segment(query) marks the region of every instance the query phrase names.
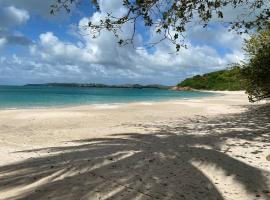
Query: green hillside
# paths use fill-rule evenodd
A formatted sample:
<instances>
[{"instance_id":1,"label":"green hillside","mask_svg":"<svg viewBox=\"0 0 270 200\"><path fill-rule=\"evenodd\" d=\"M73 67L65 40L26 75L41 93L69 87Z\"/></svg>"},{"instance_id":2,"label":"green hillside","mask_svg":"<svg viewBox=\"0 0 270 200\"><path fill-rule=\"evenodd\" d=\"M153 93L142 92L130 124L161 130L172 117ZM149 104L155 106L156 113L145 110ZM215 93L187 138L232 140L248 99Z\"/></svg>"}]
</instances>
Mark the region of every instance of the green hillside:
<instances>
[{"instance_id":1,"label":"green hillside","mask_svg":"<svg viewBox=\"0 0 270 200\"><path fill-rule=\"evenodd\" d=\"M241 90L245 90L243 82L241 79L240 74L240 69L236 67L233 68L225 70L222 70L218 71L201 75L197 75L191 78L188 78L183 81L176 86L181 87L190 87L194 89L215 90L228 90L232 91Z\"/></svg>"}]
</instances>

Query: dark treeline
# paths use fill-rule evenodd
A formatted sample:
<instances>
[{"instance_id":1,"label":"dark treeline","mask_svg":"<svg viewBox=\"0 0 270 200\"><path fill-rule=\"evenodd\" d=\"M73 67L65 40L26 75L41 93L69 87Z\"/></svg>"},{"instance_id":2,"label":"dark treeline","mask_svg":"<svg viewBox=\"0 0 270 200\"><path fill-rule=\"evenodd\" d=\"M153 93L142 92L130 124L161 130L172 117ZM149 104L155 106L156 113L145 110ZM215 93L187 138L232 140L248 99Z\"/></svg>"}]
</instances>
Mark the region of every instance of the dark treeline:
<instances>
[{"instance_id":1,"label":"dark treeline","mask_svg":"<svg viewBox=\"0 0 270 200\"><path fill-rule=\"evenodd\" d=\"M167 86L156 84L146 85L136 84L132 84L114 85L110 85L95 83L47 83L43 84L28 84L24 86L41 86L58 87L79 87L96 88L135 88L139 89L148 88L165 89L169 89L170 87L171 86Z\"/></svg>"}]
</instances>

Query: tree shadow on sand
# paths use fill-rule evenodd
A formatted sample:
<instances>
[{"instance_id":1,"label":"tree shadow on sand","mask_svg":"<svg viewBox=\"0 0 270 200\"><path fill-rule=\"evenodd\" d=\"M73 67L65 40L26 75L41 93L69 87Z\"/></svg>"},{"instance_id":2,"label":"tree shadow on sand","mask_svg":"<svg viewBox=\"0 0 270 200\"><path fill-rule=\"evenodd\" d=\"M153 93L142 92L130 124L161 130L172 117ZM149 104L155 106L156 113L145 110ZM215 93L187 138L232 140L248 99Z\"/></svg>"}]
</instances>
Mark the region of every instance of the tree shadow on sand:
<instances>
[{"instance_id":1,"label":"tree shadow on sand","mask_svg":"<svg viewBox=\"0 0 270 200\"><path fill-rule=\"evenodd\" d=\"M243 113L224 115L214 119L209 119L198 116L196 120L189 120L172 125L161 126L155 125L156 130L145 134L134 133L116 134L109 137L75 141L69 146L30 150L27 152L48 152L48 154L35 158L28 159L21 162L0 167L0 192L9 191L23 186L24 188L16 193L11 197L5 199L53 199L57 200L102 199L158 199L217 200L228 199L223 197L214 183L197 167L192 162L213 166L218 170L222 170L250 193L250 199L270 199L269 190L269 173L232 157L227 154L230 148L229 140L239 141L239 145L248 147L255 144L259 150L269 149L270 145L260 145L270 143L270 106L254 106Z\"/></svg>"}]
</instances>

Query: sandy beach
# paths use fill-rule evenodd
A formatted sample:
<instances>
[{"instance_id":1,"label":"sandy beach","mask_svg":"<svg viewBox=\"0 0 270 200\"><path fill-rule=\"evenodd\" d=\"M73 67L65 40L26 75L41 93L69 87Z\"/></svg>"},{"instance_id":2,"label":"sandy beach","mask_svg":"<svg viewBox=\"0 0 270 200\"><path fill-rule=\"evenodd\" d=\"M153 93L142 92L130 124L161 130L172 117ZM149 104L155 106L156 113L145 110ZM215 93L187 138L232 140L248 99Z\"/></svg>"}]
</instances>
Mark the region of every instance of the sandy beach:
<instances>
[{"instance_id":1,"label":"sandy beach","mask_svg":"<svg viewBox=\"0 0 270 200\"><path fill-rule=\"evenodd\" d=\"M7 200L15 199L40 200L46 199L61 200L132 199L213 200L251 200L258 199L265 200L270 199L270 159L266 159L270 152L270 105L265 103L255 104L249 103L246 94L242 92L219 92L217 96L177 101L135 103L103 105L94 105L60 108L32 109L0 110L0 200Z\"/></svg>"}]
</instances>

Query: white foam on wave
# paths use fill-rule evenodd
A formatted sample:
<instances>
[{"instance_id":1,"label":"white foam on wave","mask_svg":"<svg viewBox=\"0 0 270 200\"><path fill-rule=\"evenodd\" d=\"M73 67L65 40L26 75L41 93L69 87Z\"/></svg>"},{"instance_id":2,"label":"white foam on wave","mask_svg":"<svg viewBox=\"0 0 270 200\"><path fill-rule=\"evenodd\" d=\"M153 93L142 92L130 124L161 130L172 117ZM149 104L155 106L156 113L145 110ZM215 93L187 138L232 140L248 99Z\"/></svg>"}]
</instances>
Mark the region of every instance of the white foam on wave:
<instances>
[{"instance_id":1,"label":"white foam on wave","mask_svg":"<svg viewBox=\"0 0 270 200\"><path fill-rule=\"evenodd\" d=\"M94 108L99 109L115 109L120 107L122 105L118 104L94 104L94 106L93 104Z\"/></svg>"},{"instance_id":2,"label":"white foam on wave","mask_svg":"<svg viewBox=\"0 0 270 200\"><path fill-rule=\"evenodd\" d=\"M153 103L147 102L141 102L137 104L144 105L153 105Z\"/></svg>"}]
</instances>

